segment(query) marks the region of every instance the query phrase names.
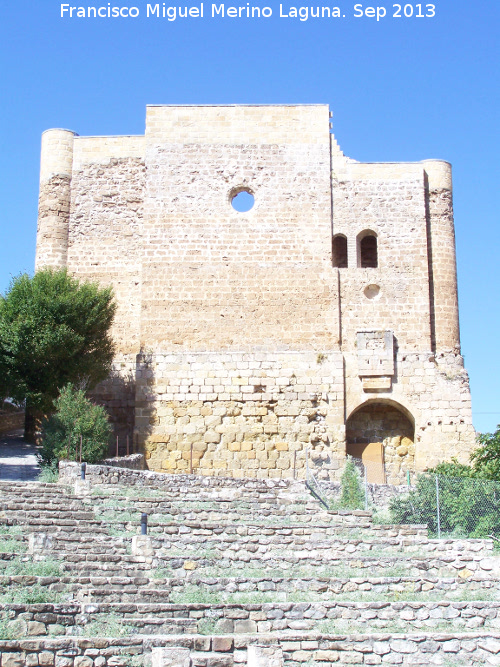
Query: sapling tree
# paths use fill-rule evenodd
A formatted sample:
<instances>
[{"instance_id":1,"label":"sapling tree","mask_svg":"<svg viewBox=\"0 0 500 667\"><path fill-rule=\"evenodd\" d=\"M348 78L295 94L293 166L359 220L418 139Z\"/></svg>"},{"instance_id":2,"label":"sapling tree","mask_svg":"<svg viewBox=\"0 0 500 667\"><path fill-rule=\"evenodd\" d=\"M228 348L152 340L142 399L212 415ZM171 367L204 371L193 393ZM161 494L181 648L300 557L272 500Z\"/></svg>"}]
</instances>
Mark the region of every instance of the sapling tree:
<instances>
[{"instance_id":1,"label":"sapling tree","mask_svg":"<svg viewBox=\"0 0 500 667\"><path fill-rule=\"evenodd\" d=\"M62 390L55 402L56 412L42 423L42 447L40 455L43 464L48 464L63 459L78 460L80 453L80 444L82 448L82 460L91 463L101 460L106 456L112 431L107 415L103 407L94 404L85 396L85 392L74 388L73 384L68 384Z\"/></svg>"}]
</instances>

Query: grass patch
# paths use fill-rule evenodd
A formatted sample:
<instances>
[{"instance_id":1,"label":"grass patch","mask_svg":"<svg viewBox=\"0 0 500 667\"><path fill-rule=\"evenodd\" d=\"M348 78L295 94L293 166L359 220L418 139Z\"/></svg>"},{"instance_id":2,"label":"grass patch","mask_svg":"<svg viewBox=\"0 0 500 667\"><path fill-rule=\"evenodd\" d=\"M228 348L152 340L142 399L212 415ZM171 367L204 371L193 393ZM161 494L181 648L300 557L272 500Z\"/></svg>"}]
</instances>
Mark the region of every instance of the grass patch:
<instances>
[{"instance_id":1,"label":"grass patch","mask_svg":"<svg viewBox=\"0 0 500 667\"><path fill-rule=\"evenodd\" d=\"M174 590L170 597L172 603L181 604L197 603L200 604L220 604L226 602L226 595L221 592L217 592L208 590L199 585L187 585L178 590Z\"/></svg>"},{"instance_id":2,"label":"grass patch","mask_svg":"<svg viewBox=\"0 0 500 667\"><path fill-rule=\"evenodd\" d=\"M59 479L58 463L57 459L50 463L40 463L40 472L37 481L45 483L57 483Z\"/></svg>"},{"instance_id":3,"label":"grass patch","mask_svg":"<svg viewBox=\"0 0 500 667\"><path fill-rule=\"evenodd\" d=\"M14 537L11 539L4 539L0 540L0 553L23 553L27 551L27 544L21 540L16 539Z\"/></svg>"},{"instance_id":4,"label":"grass patch","mask_svg":"<svg viewBox=\"0 0 500 667\"><path fill-rule=\"evenodd\" d=\"M218 628L217 624L217 620L212 618L203 618L198 621L197 625L198 633L204 635L222 634Z\"/></svg>"},{"instance_id":5,"label":"grass patch","mask_svg":"<svg viewBox=\"0 0 500 667\"><path fill-rule=\"evenodd\" d=\"M7 525L3 524L5 525L0 525L0 535L19 535L23 534L24 530L23 531L23 526L17 524L13 525Z\"/></svg>"},{"instance_id":6,"label":"grass patch","mask_svg":"<svg viewBox=\"0 0 500 667\"><path fill-rule=\"evenodd\" d=\"M18 587L9 589L0 594L0 604L34 604L57 603L65 601L62 593L50 590L45 586L38 584L27 587Z\"/></svg>"},{"instance_id":7,"label":"grass patch","mask_svg":"<svg viewBox=\"0 0 500 667\"><path fill-rule=\"evenodd\" d=\"M129 636L138 633L135 627L124 622L123 618L113 614L100 614L98 619L92 620L85 624L78 634L85 637L112 637L116 638L120 637Z\"/></svg>"},{"instance_id":8,"label":"grass patch","mask_svg":"<svg viewBox=\"0 0 500 667\"><path fill-rule=\"evenodd\" d=\"M10 561L7 561L2 573L7 576L17 576L21 575L32 576L54 576L58 577L62 576L62 562L53 559L49 559L41 561L34 561L23 558L15 558Z\"/></svg>"}]
</instances>

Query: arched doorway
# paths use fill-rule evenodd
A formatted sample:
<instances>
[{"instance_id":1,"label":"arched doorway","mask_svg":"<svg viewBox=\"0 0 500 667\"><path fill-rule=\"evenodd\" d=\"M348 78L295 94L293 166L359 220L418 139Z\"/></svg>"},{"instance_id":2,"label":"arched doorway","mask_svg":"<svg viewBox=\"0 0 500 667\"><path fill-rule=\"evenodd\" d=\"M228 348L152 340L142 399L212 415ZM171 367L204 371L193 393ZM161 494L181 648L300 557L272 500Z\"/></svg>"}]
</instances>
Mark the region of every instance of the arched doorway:
<instances>
[{"instance_id":1,"label":"arched doorway","mask_svg":"<svg viewBox=\"0 0 500 667\"><path fill-rule=\"evenodd\" d=\"M404 483L407 470L413 470L415 453L414 438L414 425L412 417L405 408L395 403L372 401L362 405L351 414L346 425L346 454L362 460L365 464L369 483L386 483L397 484Z\"/></svg>"}]
</instances>

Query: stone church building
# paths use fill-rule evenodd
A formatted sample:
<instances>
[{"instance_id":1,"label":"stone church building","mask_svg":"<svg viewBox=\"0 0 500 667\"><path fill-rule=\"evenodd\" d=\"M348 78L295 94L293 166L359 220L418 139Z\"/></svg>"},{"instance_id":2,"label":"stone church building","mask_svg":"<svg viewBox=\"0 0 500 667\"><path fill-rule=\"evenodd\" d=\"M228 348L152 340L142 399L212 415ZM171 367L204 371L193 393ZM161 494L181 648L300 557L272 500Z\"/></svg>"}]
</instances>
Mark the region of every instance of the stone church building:
<instances>
[{"instance_id":1,"label":"stone church building","mask_svg":"<svg viewBox=\"0 0 500 667\"><path fill-rule=\"evenodd\" d=\"M312 464L334 478L347 453L368 461L372 480L403 481L407 470L420 470L453 456L465 461L474 445L468 378L460 354L451 170L449 163L435 159L412 163L360 163L343 155L331 131L327 105L238 106L148 106L145 136L81 137L69 130L53 129L43 133L36 267L67 267L74 276L113 285L118 307L113 333L117 352L112 378L96 389L96 397L109 408L118 436L128 435L145 452L148 468L169 472L196 472L208 475L276 477L304 476L305 450ZM241 211L242 193L246 193L247 212Z\"/></svg>"}]
</instances>

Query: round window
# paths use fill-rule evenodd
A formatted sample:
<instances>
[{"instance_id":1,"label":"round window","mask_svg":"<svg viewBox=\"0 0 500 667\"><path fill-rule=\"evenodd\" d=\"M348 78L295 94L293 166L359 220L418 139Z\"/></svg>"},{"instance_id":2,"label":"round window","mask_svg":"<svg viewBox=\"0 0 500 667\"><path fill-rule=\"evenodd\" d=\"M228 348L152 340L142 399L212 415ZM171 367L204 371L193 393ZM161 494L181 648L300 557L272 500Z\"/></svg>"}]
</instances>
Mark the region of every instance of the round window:
<instances>
[{"instance_id":1,"label":"round window","mask_svg":"<svg viewBox=\"0 0 500 667\"><path fill-rule=\"evenodd\" d=\"M231 196L231 204L234 210L241 212L248 212L253 208L254 204L254 197L249 190L240 190Z\"/></svg>"}]
</instances>

